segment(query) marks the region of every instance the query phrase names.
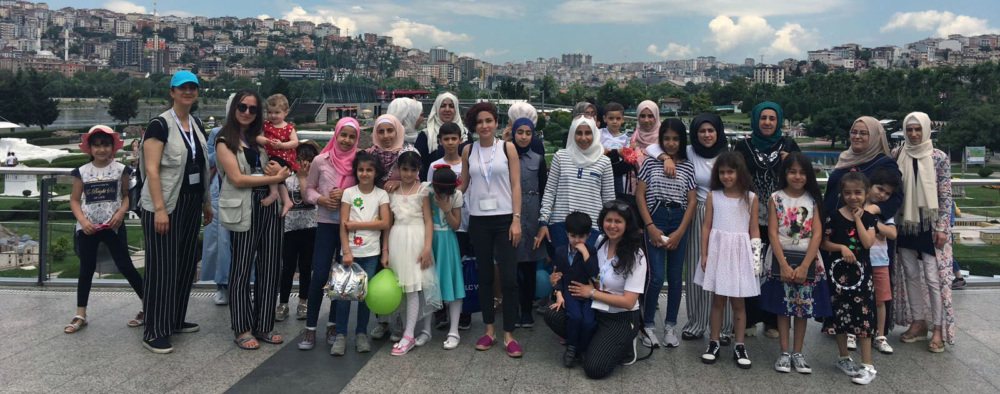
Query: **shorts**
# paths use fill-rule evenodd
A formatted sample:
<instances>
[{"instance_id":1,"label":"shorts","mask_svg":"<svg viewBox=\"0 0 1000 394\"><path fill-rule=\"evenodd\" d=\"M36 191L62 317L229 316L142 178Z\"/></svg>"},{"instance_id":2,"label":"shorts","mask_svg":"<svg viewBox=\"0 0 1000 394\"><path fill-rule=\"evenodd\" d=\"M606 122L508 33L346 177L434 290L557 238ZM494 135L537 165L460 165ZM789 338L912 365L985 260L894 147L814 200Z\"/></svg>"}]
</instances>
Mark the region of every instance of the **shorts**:
<instances>
[{"instance_id":1,"label":"shorts","mask_svg":"<svg viewBox=\"0 0 1000 394\"><path fill-rule=\"evenodd\" d=\"M872 266L875 292L875 298L876 302L892 301L892 293L890 283L889 266Z\"/></svg>"}]
</instances>

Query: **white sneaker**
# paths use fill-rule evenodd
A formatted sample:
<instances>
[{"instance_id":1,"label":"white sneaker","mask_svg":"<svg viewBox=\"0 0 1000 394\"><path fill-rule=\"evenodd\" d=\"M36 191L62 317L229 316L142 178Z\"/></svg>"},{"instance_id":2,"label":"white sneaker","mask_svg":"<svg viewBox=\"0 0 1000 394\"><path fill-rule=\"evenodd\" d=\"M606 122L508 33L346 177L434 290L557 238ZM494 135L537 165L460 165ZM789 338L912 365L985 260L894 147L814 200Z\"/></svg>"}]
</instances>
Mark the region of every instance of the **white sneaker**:
<instances>
[{"instance_id":1,"label":"white sneaker","mask_svg":"<svg viewBox=\"0 0 1000 394\"><path fill-rule=\"evenodd\" d=\"M678 338L675 333L675 327L672 325L667 325L664 329L663 345L668 348L675 348L679 346L679 342Z\"/></svg>"},{"instance_id":2,"label":"white sneaker","mask_svg":"<svg viewBox=\"0 0 1000 394\"><path fill-rule=\"evenodd\" d=\"M851 379L854 383L862 385L866 385L873 381L876 376L877 372L873 365L868 365L860 369L856 375Z\"/></svg>"},{"instance_id":3,"label":"white sneaker","mask_svg":"<svg viewBox=\"0 0 1000 394\"><path fill-rule=\"evenodd\" d=\"M857 340L855 335L851 334L847 334L847 349L850 350L856 350L857 348Z\"/></svg>"},{"instance_id":4,"label":"white sneaker","mask_svg":"<svg viewBox=\"0 0 1000 394\"><path fill-rule=\"evenodd\" d=\"M893 349L887 342L887 338L884 336L877 336L873 342L873 347L880 352L884 354L889 355L893 354Z\"/></svg>"},{"instance_id":5,"label":"white sneaker","mask_svg":"<svg viewBox=\"0 0 1000 394\"><path fill-rule=\"evenodd\" d=\"M791 370L791 355L788 353L781 353L779 357L774 366L776 371L785 373L789 373Z\"/></svg>"},{"instance_id":6,"label":"white sneaker","mask_svg":"<svg viewBox=\"0 0 1000 394\"><path fill-rule=\"evenodd\" d=\"M745 329L745 337L755 337L757 334L757 324L752 326Z\"/></svg>"},{"instance_id":7,"label":"white sneaker","mask_svg":"<svg viewBox=\"0 0 1000 394\"><path fill-rule=\"evenodd\" d=\"M847 358L838 358L836 363L838 368L848 376L855 376L859 373L859 369L856 363L849 357Z\"/></svg>"},{"instance_id":8,"label":"white sneaker","mask_svg":"<svg viewBox=\"0 0 1000 394\"><path fill-rule=\"evenodd\" d=\"M214 300L215 304L221 306L229 304L229 293L228 289L218 289L215 295Z\"/></svg>"},{"instance_id":9,"label":"white sneaker","mask_svg":"<svg viewBox=\"0 0 1000 394\"><path fill-rule=\"evenodd\" d=\"M656 334L655 336L654 328L646 326L643 330L646 335L639 335L643 346L651 348L655 348L659 347L659 343Z\"/></svg>"}]
</instances>

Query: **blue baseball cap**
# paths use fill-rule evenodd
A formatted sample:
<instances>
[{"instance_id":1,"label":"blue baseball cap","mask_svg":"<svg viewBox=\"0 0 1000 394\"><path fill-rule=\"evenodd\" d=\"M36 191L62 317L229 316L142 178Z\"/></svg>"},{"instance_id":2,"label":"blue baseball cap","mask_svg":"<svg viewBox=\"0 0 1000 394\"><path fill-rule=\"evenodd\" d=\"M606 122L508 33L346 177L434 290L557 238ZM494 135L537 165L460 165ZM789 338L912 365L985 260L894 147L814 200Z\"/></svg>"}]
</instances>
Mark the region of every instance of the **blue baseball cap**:
<instances>
[{"instance_id":1,"label":"blue baseball cap","mask_svg":"<svg viewBox=\"0 0 1000 394\"><path fill-rule=\"evenodd\" d=\"M174 73L171 79L170 83L170 87L177 87L189 82L199 86L197 76L190 71L186 70L181 70Z\"/></svg>"}]
</instances>

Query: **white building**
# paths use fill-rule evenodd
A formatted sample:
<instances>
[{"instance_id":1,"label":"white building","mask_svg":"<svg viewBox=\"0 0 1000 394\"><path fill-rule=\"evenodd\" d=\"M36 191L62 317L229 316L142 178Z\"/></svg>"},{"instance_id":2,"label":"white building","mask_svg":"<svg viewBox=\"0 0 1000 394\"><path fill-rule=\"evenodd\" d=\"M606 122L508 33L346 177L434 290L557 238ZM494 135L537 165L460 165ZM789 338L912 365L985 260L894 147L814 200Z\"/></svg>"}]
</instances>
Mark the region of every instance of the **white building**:
<instances>
[{"instance_id":1,"label":"white building","mask_svg":"<svg viewBox=\"0 0 1000 394\"><path fill-rule=\"evenodd\" d=\"M785 69L775 65L771 65L761 64L754 68L754 83L773 84L779 86L784 86Z\"/></svg>"}]
</instances>

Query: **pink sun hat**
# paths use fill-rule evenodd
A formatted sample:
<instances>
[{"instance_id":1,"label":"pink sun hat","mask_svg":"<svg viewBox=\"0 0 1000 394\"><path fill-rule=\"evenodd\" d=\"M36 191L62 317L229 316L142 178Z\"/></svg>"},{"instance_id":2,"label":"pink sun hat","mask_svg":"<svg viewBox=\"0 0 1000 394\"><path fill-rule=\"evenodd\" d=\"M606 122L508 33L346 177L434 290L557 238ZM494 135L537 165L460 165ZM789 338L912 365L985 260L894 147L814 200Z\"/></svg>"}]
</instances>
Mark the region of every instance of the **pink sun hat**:
<instances>
[{"instance_id":1,"label":"pink sun hat","mask_svg":"<svg viewBox=\"0 0 1000 394\"><path fill-rule=\"evenodd\" d=\"M89 143L88 141L89 137L95 133L104 133L108 134L112 137L113 141L112 145L113 149L112 153L117 152L123 145L120 135L109 127L104 125L97 125L93 127L85 134L81 138L81 142L78 147L84 152L88 154L91 154Z\"/></svg>"}]
</instances>

